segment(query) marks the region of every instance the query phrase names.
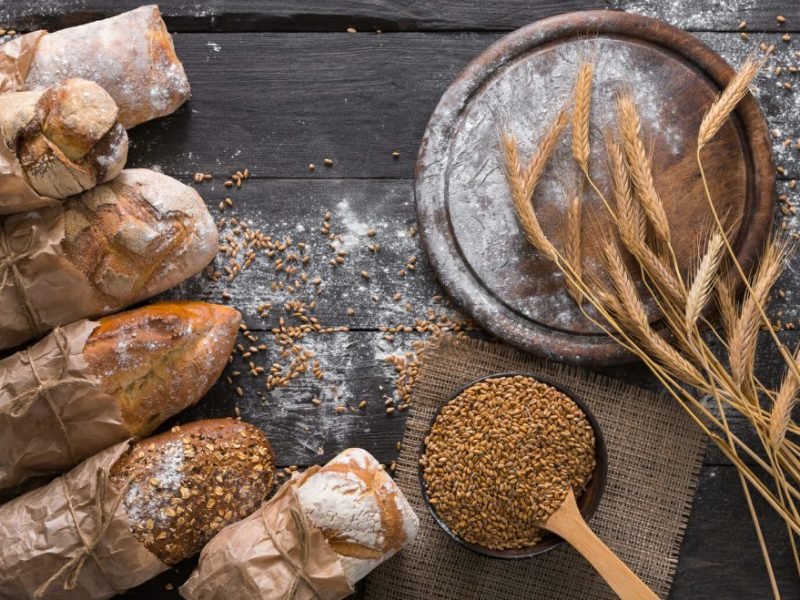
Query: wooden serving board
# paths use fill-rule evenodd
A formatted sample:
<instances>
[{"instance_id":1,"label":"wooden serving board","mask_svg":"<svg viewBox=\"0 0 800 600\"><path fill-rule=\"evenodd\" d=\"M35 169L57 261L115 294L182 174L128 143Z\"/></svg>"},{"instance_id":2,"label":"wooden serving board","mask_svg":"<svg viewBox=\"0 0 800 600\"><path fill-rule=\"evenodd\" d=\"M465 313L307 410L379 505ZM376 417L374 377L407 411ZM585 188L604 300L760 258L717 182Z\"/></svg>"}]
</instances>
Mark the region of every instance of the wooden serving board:
<instances>
[{"instance_id":1,"label":"wooden serving board","mask_svg":"<svg viewBox=\"0 0 800 600\"><path fill-rule=\"evenodd\" d=\"M526 162L559 109L570 101L580 58L596 60L592 100L590 169L602 192L610 197L604 134L616 130L615 98L623 90L631 91L642 119L644 139L653 159L655 184L666 206L679 265L685 270L712 223L695 158L697 132L704 113L735 72L724 60L693 36L653 19L619 12L587 11L543 19L502 38L469 64L442 97L429 122L418 157L415 191L417 216L423 243L442 286L477 323L498 337L530 352L567 362L598 366L625 362L632 358L581 313L564 289L562 274L527 242L515 216L505 178L498 132L508 130L519 140L521 159ZM773 206L774 174L767 126L755 100L748 95L702 155L717 211L738 229L733 243L741 262L748 267L756 258L771 224ZM536 192L533 202L546 235L560 248L560 225L568 198L578 190L578 169L571 157L568 128ZM600 269L594 243L599 229L609 229L608 214L597 194L584 192L583 231L584 271Z\"/></svg>"}]
</instances>

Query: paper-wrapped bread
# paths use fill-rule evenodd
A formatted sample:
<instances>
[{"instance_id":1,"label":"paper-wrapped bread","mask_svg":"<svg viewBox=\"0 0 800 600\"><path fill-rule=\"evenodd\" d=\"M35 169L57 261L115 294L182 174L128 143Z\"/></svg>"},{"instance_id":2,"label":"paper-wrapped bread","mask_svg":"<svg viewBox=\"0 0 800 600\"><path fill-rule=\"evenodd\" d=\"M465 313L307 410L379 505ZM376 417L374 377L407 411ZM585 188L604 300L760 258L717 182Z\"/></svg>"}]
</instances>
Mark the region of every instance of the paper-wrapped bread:
<instances>
[{"instance_id":1,"label":"paper-wrapped bread","mask_svg":"<svg viewBox=\"0 0 800 600\"><path fill-rule=\"evenodd\" d=\"M274 458L268 440L256 427L229 419L198 421L134 444L123 442L95 455L51 483L0 506L0 599L78 600L104 600L142 583L196 552L218 531L255 510L269 491L274 471Z\"/></svg>"},{"instance_id":2,"label":"paper-wrapped bread","mask_svg":"<svg viewBox=\"0 0 800 600\"><path fill-rule=\"evenodd\" d=\"M0 95L0 201L0 216L56 205L58 201L92 188L117 176L124 166L127 157L128 139L124 127L117 121L118 109L112 98L96 83L80 79L68 79L42 91L19 92Z\"/></svg>"},{"instance_id":3,"label":"paper-wrapped bread","mask_svg":"<svg viewBox=\"0 0 800 600\"><path fill-rule=\"evenodd\" d=\"M115 180L68 199L58 207L9 216L0 221L0 349L15 346L52 329L85 318L109 314L168 289L202 270L217 252L218 230L203 201L193 189L165 175L144 169L123 170Z\"/></svg>"},{"instance_id":4,"label":"paper-wrapped bread","mask_svg":"<svg viewBox=\"0 0 800 600\"><path fill-rule=\"evenodd\" d=\"M229 307L198 302L163 302L92 321L84 320L57 329L33 346L0 361L0 487L0 491L15 486L34 476L64 471L91 455L128 438L148 435L162 422L201 399L217 379L227 363L241 320L239 312Z\"/></svg>"},{"instance_id":5,"label":"paper-wrapped bread","mask_svg":"<svg viewBox=\"0 0 800 600\"><path fill-rule=\"evenodd\" d=\"M363 449L347 449L321 468L313 466L302 475L286 482L273 499L248 518L221 531L203 550L198 566L180 592L188 600L255 600L290 597L296 600L339 600L351 594L356 583L374 568L392 556L415 538L420 523L402 493L378 462Z\"/></svg>"},{"instance_id":6,"label":"paper-wrapped bread","mask_svg":"<svg viewBox=\"0 0 800 600\"><path fill-rule=\"evenodd\" d=\"M0 47L0 92L44 89L67 79L77 77L95 82L107 91L119 107L119 121L126 128L169 114L186 101L190 94L190 87L182 65L176 56L171 37L167 31L157 6L151 4L107 19L50 33L38 31L27 34Z\"/></svg>"}]
</instances>

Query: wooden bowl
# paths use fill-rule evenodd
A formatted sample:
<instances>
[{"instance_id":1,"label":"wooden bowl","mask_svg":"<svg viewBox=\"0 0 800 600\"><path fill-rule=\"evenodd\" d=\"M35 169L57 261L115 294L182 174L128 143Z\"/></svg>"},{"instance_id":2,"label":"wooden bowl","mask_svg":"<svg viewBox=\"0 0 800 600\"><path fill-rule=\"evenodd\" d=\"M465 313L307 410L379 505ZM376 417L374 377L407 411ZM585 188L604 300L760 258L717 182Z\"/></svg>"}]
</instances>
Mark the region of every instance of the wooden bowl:
<instances>
[{"instance_id":1,"label":"wooden bowl","mask_svg":"<svg viewBox=\"0 0 800 600\"><path fill-rule=\"evenodd\" d=\"M464 386L450 398L449 403L470 387L488 379L519 376L529 377L546 384L562 392L581 408L593 430L595 438L595 468L585 491L577 501L581 514L587 522L594 514L599 505L606 484L608 456L606 447L598 421L580 398L567 388L548 379L535 374L523 372L503 372L482 377ZM422 465L418 465L418 474L422 496L434 520L449 537L459 545L481 555L493 558L518 560L538 556L562 544L563 540L554 534L543 532L543 536L539 542L533 546L503 550L495 550L465 541L450 529L446 522L440 517L429 500L425 484ZM419 453L420 458L425 452L425 438L423 438ZM439 409L431 422L431 428L439 414L446 403Z\"/></svg>"},{"instance_id":2,"label":"wooden bowl","mask_svg":"<svg viewBox=\"0 0 800 600\"><path fill-rule=\"evenodd\" d=\"M517 136L521 161L527 161L558 110L570 100L580 57L592 57L596 60L592 99L590 172L606 197L611 197L604 140L607 130L616 131L615 99L620 91L630 90L641 116L645 146L653 158L655 184L665 205L678 262L684 271L691 267L700 236L712 223L695 158L697 134L704 113L733 76L735 71L717 54L692 35L654 19L617 11L588 11L560 15L535 22L500 39L465 68L442 97L429 122L418 153L415 195L418 229L435 274L445 291L475 322L501 340L538 355L572 364L603 366L631 362L636 359L588 318L566 293L562 273L528 243L515 217L505 177L499 134L502 129ZM745 271L756 262L773 220L775 175L768 128L755 99L748 93L702 154L716 210L738 231L731 243ZM568 127L535 192L534 203L543 231L558 248L562 247L561 225L567 200L578 190L577 168L571 158ZM602 273L596 230L609 228L610 220L602 201L586 187L584 195L583 272ZM663 328L653 304L647 310L655 329Z\"/></svg>"}]
</instances>

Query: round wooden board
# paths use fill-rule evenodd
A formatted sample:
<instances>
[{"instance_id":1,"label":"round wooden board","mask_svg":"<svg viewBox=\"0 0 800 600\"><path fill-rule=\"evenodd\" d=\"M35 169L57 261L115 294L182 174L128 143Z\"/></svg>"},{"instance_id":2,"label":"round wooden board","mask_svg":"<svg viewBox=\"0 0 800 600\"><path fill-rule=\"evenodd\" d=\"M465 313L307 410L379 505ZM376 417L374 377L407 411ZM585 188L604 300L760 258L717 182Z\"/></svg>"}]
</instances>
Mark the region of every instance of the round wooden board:
<instances>
[{"instance_id":1,"label":"round wooden board","mask_svg":"<svg viewBox=\"0 0 800 600\"><path fill-rule=\"evenodd\" d=\"M566 14L533 23L501 39L472 61L444 94L430 120L419 152L415 190L417 216L422 240L438 278L447 292L476 322L497 337L532 353L571 363L599 366L629 362L633 357L589 321L565 292L562 274L527 242L515 218L505 178L498 134L505 129L519 140L521 160L528 161L547 125L571 97L579 60L584 56L595 60L591 121L591 171L601 190L610 198L604 135L616 130L615 99L621 90L631 91L641 116L644 140L653 158L655 183L667 211L679 264L685 270L711 223L695 157L697 132L704 113L735 72L723 59L691 35L656 20L620 12L592 11ZM767 127L756 101L748 95L702 155L716 209L738 230L733 246L745 268L752 265L765 240L773 215L774 173ZM560 248L560 225L568 198L578 190L578 171L571 157L567 129L536 192L534 203L545 233ZM598 229L608 229L608 215L596 193L583 192L583 269L599 270L595 241Z\"/></svg>"}]
</instances>

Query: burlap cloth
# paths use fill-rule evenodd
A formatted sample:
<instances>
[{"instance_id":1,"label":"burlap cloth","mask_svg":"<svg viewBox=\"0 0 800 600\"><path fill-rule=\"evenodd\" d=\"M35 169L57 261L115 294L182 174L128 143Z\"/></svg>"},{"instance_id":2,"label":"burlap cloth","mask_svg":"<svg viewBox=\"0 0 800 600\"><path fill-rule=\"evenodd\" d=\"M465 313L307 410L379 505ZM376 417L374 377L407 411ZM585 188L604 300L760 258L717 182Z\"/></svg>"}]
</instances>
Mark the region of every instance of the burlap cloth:
<instances>
[{"instance_id":1,"label":"burlap cloth","mask_svg":"<svg viewBox=\"0 0 800 600\"><path fill-rule=\"evenodd\" d=\"M585 401L599 421L608 449L608 482L598 510L589 525L661 598L669 593L706 443L702 435L672 399L585 371L525 355L504 346L472 340L444 337L429 346L415 386L414 397L396 470L396 480L420 519L420 531L414 544L377 569L366 582L366 598L383 600L450 599L556 599L560 600L616 598L614 594L577 552L564 545L536 558L520 561L506 561L482 557L455 544L435 523L421 497L418 475L418 451L437 408L461 387L475 379L495 372L521 370L545 376L570 388Z\"/></svg>"}]
</instances>

